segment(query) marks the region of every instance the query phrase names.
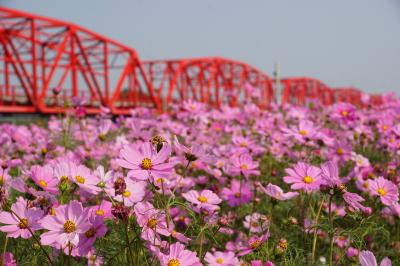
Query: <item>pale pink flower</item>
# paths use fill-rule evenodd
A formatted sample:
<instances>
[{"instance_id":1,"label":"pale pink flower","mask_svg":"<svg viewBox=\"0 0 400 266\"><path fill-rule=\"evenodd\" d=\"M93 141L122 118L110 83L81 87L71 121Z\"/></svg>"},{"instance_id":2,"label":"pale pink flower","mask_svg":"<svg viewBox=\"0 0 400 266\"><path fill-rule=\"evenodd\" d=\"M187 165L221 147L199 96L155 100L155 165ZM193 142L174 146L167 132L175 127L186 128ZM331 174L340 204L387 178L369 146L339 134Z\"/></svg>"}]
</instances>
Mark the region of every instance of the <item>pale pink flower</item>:
<instances>
[{"instance_id":1,"label":"pale pink flower","mask_svg":"<svg viewBox=\"0 0 400 266\"><path fill-rule=\"evenodd\" d=\"M0 223L6 224L0 227L0 231L7 233L7 237L16 238L21 237L26 239L31 237L32 235L29 230L29 229L33 232L42 228L37 221L43 217L44 213L41 209L37 208L28 208L28 202L24 199L22 197L18 197L16 202L11 206L11 210L15 213L6 212L4 211L0 213Z\"/></svg>"}]
</instances>

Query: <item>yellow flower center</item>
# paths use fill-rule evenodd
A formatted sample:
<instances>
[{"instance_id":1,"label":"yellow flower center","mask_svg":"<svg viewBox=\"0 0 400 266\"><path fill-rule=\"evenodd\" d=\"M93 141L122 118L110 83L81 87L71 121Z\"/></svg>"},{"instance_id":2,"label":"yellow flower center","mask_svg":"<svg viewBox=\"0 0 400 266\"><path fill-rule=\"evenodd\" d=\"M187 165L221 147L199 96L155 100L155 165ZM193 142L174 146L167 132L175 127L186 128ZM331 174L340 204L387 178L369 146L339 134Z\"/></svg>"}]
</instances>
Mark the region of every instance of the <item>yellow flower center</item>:
<instances>
[{"instance_id":1,"label":"yellow flower center","mask_svg":"<svg viewBox=\"0 0 400 266\"><path fill-rule=\"evenodd\" d=\"M60 179L61 182L67 182L68 181L68 177L66 176L61 176Z\"/></svg>"},{"instance_id":2,"label":"yellow flower center","mask_svg":"<svg viewBox=\"0 0 400 266\"><path fill-rule=\"evenodd\" d=\"M216 261L216 263L221 264L225 261L221 258L217 258Z\"/></svg>"},{"instance_id":3,"label":"yellow flower center","mask_svg":"<svg viewBox=\"0 0 400 266\"><path fill-rule=\"evenodd\" d=\"M240 168L243 170L248 170L248 165L246 164L241 164Z\"/></svg>"},{"instance_id":4,"label":"yellow flower center","mask_svg":"<svg viewBox=\"0 0 400 266\"><path fill-rule=\"evenodd\" d=\"M90 238L94 236L95 235L95 231L94 228L93 228L89 229L89 230L85 232L85 236L88 238Z\"/></svg>"},{"instance_id":5,"label":"yellow flower center","mask_svg":"<svg viewBox=\"0 0 400 266\"><path fill-rule=\"evenodd\" d=\"M152 166L152 162L151 159L147 158L144 158L141 163L141 168L146 170L150 170Z\"/></svg>"},{"instance_id":6,"label":"yellow flower center","mask_svg":"<svg viewBox=\"0 0 400 266\"><path fill-rule=\"evenodd\" d=\"M343 155L344 151L343 148L338 148L336 152L337 152L338 155Z\"/></svg>"},{"instance_id":7,"label":"yellow flower center","mask_svg":"<svg viewBox=\"0 0 400 266\"><path fill-rule=\"evenodd\" d=\"M153 218L149 219L147 223L147 227L152 228L150 229L155 229L157 225L157 220L156 218Z\"/></svg>"},{"instance_id":8,"label":"yellow flower center","mask_svg":"<svg viewBox=\"0 0 400 266\"><path fill-rule=\"evenodd\" d=\"M124 196L122 197L130 197L131 193L130 191L126 190L125 190L122 195Z\"/></svg>"},{"instance_id":9,"label":"yellow flower center","mask_svg":"<svg viewBox=\"0 0 400 266\"><path fill-rule=\"evenodd\" d=\"M170 259L168 262L167 266L180 266L180 264L179 260L175 259Z\"/></svg>"},{"instance_id":10,"label":"yellow flower center","mask_svg":"<svg viewBox=\"0 0 400 266\"><path fill-rule=\"evenodd\" d=\"M311 184L313 182L313 178L309 176L305 176L303 179L304 182L308 184Z\"/></svg>"},{"instance_id":11,"label":"yellow flower center","mask_svg":"<svg viewBox=\"0 0 400 266\"><path fill-rule=\"evenodd\" d=\"M197 198L199 202L200 201L202 203L207 203L208 201L208 199L207 198L203 196L200 196Z\"/></svg>"},{"instance_id":12,"label":"yellow flower center","mask_svg":"<svg viewBox=\"0 0 400 266\"><path fill-rule=\"evenodd\" d=\"M47 183L43 180L40 180L39 183L42 187L47 187Z\"/></svg>"},{"instance_id":13,"label":"yellow flower center","mask_svg":"<svg viewBox=\"0 0 400 266\"><path fill-rule=\"evenodd\" d=\"M256 239L258 240L256 240L251 243L250 242L250 247L253 249L255 249L259 247L261 243L260 240Z\"/></svg>"},{"instance_id":14,"label":"yellow flower center","mask_svg":"<svg viewBox=\"0 0 400 266\"><path fill-rule=\"evenodd\" d=\"M368 188L369 186L368 180L367 182L366 180L363 184L364 189L365 188Z\"/></svg>"},{"instance_id":15,"label":"yellow flower center","mask_svg":"<svg viewBox=\"0 0 400 266\"><path fill-rule=\"evenodd\" d=\"M103 216L105 214L103 210L97 210L96 213L96 215L101 216Z\"/></svg>"},{"instance_id":16,"label":"yellow flower center","mask_svg":"<svg viewBox=\"0 0 400 266\"><path fill-rule=\"evenodd\" d=\"M71 233L75 231L76 230L76 226L74 222L70 220L67 220L64 224L64 231L67 233Z\"/></svg>"},{"instance_id":17,"label":"yellow flower center","mask_svg":"<svg viewBox=\"0 0 400 266\"><path fill-rule=\"evenodd\" d=\"M348 112L344 110L344 111L341 112L342 116L346 117L348 114Z\"/></svg>"},{"instance_id":18,"label":"yellow flower center","mask_svg":"<svg viewBox=\"0 0 400 266\"><path fill-rule=\"evenodd\" d=\"M101 188L105 188L105 182L102 181L98 183L97 186Z\"/></svg>"},{"instance_id":19,"label":"yellow flower center","mask_svg":"<svg viewBox=\"0 0 400 266\"><path fill-rule=\"evenodd\" d=\"M26 229L28 226L28 220L25 218L21 218L19 223L18 226L20 229Z\"/></svg>"},{"instance_id":20,"label":"yellow flower center","mask_svg":"<svg viewBox=\"0 0 400 266\"><path fill-rule=\"evenodd\" d=\"M235 199L236 198L240 198L241 197L241 193L239 192L238 192L234 194Z\"/></svg>"},{"instance_id":21,"label":"yellow flower center","mask_svg":"<svg viewBox=\"0 0 400 266\"><path fill-rule=\"evenodd\" d=\"M299 133L300 135L305 136L307 135L307 131L305 130L300 130Z\"/></svg>"},{"instance_id":22,"label":"yellow flower center","mask_svg":"<svg viewBox=\"0 0 400 266\"><path fill-rule=\"evenodd\" d=\"M79 176L75 176L75 179L78 183L83 184L85 183L85 178L82 178L84 177L77 175Z\"/></svg>"},{"instance_id":23,"label":"yellow flower center","mask_svg":"<svg viewBox=\"0 0 400 266\"><path fill-rule=\"evenodd\" d=\"M240 143L240 146L243 147L247 147L248 143L247 145L247 142L244 141Z\"/></svg>"},{"instance_id":24,"label":"yellow flower center","mask_svg":"<svg viewBox=\"0 0 400 266\"><path fill-rule=\"evenodd\" d=\"M387 125L383 125L382 128L385 132L388 128L388 126Z\"/></svg>"},{"instance_id":25,"label":"yellow flower center","mask_svg":"<svg viewBox=\"0 0 400 266\"><path fill-rule=\"evenodd\" d=\"M385 196L387 194L385 190L383 188L379 188L377 191L380 196Z\"/></svg>"},{"instance_id":26,"label":"yellow flower center","mask_svg":"<svg viewBox=\"0 0 400 266\"><path fill-rule=\"evenodd\" d=\"M156 182L159 183L163 183L163 181L164 183L163 178L160 178L156 179Z\"/></svg>"}]
</instances>

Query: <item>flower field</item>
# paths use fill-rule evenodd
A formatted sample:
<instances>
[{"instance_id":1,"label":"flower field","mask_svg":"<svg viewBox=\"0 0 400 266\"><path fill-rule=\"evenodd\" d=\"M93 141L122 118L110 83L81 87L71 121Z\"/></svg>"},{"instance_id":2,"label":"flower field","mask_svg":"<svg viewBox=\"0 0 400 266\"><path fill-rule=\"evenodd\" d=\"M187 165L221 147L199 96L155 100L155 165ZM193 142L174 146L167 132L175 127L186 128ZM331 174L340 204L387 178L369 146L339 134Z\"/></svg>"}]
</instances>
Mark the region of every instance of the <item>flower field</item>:
<instances>
[{"instance_id":1,"label":"flower field","mask_svg":"<svg viewBox=\"0 0 400 266\"><path fill-rule=\"evenodd\" d=\"M267 111L249 103L245 107L212 109L202 104L189 101L172 107L168 113L160 114L148 109L134 109L128 117L110 117L106 110L99 116L85 116L84 106L75 107L75 112L52 117L39 123L23 125L0 124L0 198L2 210L0 214L0 250L2 265L152 265L175 266L206 265L363 265L400 265L400 210L398 190L400 182L400 100L388 99L380 106L359 108L342 102L326 108L315 101L304 107L274 105Z\"/></svg>"}]
</instances>

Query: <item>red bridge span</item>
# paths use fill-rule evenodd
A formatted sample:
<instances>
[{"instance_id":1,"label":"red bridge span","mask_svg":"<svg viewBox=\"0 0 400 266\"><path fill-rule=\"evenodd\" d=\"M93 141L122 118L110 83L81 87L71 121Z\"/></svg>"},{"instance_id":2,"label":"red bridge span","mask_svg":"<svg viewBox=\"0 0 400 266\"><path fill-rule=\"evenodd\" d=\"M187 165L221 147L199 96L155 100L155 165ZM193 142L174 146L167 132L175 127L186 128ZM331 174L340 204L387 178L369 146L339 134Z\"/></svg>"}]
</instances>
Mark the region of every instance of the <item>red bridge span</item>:
<instances>
[{"instance_id":1,"label":"red bridge span","mask_svg":"<svg viewBox=\"0 0 400 266\"><path fill-rule=\"evenodd\" d=\"M262 108L266 108L277 99L276 82L266 74L256 68L244 63L219 57L169 60L141 61L134 49L84 28L75 24L11 9L0 7L0 113L54 113L67 110L68 106L63 104L76 97L86 99L85 105L87 112L92 114L99 113L102 106L109 108L113 114L129 114L129 110L136 107L153 107L161 111L167 110L169 105L187 100L194 100L218 107L224 104L235 106L251 101L257 104ZM318 99L324 104L329 105L340 101L361 105L361 91L354 88L331 88L317 79L306 77L300 78L283 78L280 83L282 89L281 102L303 105L310 99ZM380 95L372 95L372 103L379 104L381 100ZM257 95L251 94L251 88L256 88Z\"/></svg>"}]
</instances>

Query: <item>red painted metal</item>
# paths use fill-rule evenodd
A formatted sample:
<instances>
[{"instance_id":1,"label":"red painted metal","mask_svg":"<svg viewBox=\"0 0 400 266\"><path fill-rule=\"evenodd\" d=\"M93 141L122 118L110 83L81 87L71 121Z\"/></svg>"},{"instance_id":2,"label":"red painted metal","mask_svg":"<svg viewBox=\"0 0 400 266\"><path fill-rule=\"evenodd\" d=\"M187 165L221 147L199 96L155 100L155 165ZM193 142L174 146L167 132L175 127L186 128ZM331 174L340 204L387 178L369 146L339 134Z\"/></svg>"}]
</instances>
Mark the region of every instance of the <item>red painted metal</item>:
<instances>
[{"instance_id":1,"label":"red painted metal","mask_svg":"<svg viewBox=\"0 0 400 266\"><path fill-rule=\"evenodd\" d=\"M113 114L128 114L131 108L140 107L153 107L160 111L168 109L170 104L191 99L219 107L224 104L236 106L250 101L257 104L262 108L267 108L275 99L273 87L274 81L267 75L255 68L244 63L218 57L171 60L158 60L141 62L135 50L108 38L71 23L1 7L0 8L0 112L33 113L53 113L70 110L70 103L73 98L86 98L85 106L88 113L99 113L102 106L109 108ZM303 105L312 99L318 99L326 105L341 101L361 105L361 92L355 88L332 89L319 80L307 77L284 78L281 82L283 86L282 102ZM380 95L371 96L371 104L380 104L382 100ZM59 94L52 93L54 88L62 90Z\"/></svg>"},{"instance_id":2,"label":"red painted metal","mask_svg":"<svg viewBox=\"0 0 400 266\"><path fill-rule=\"evenodd\" d=\"M143 62L143 66L151 83L153 84L155 93L159 99L163 99L165 105L191 99L218 107L224 104L235 106L239 103L251 101L258 104L260 107L265 108L273 101L273 95L272 80L265 74L255 68L243 63L223 58L213 57L215 58L202 58L175 60L153 61L147 61ZM252 87L255 91L252 95L250 91Z\"/></svg>"},{"instance_id":3,"label":"red painted metal","mask_svg":"<svg viewBox=\"0 0 400 266\"><path fill-rule=\"evenodd\" d=\"M340 102L350 103L361 108L366 105L363 101L363 94L367 95L360 90L352 87L331 88L319 80L317 79L306 77L295 77L293 78L284 78L281 82L283 86L282 103L288 103L298 105L304 105L313 100L318 100L325 105L329 105ZM376 105L382 104L382 96L377 94L375 95L369 95L370 99L369 104Z\"/></svg>"},{"instance_id":4,"label":"red painted metal","mask_svg":"<svg viewBox=\"0 0 400 266\"><path fill-rule=\"evenodd\" d=\"M282 103L289 103L293 104L302 105L306 104L309 100L319 100L325 105L329 105L335 102L334 101L332 90L325 84L320 80L308 77L296 77L294 78L284 78L281 82L283 86Z\"/></svg>"},{"instance_id":5,"label":"red painted metal","mask_svg":"<svg viewBox=\"0 0 400 266\"><path fill-rule=\"evenodd\" d=\"M85 104L89 113L100 113L100 106L108 107L115 114L128 114L131 108L141 106L151 106L161 110L161 102L154 94L152 85L148 81L143 68L135 50L76 25L53 19L0 7L0 112L31 112L52 113L68 109L57 105L66 100L75 97L84 97L88 100ZM57 100L52 92L52 88L62 88Z\"/></svg>"}]
</instances>

